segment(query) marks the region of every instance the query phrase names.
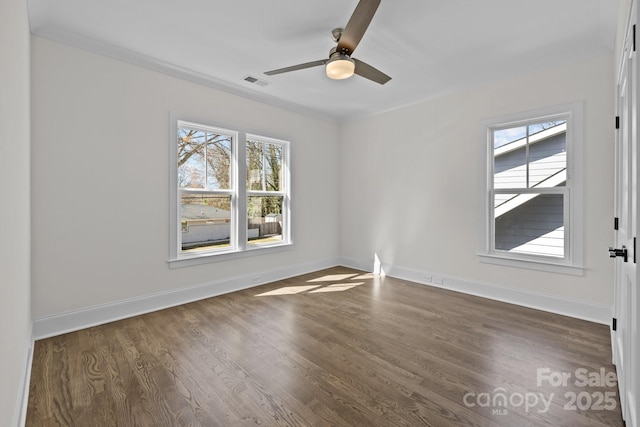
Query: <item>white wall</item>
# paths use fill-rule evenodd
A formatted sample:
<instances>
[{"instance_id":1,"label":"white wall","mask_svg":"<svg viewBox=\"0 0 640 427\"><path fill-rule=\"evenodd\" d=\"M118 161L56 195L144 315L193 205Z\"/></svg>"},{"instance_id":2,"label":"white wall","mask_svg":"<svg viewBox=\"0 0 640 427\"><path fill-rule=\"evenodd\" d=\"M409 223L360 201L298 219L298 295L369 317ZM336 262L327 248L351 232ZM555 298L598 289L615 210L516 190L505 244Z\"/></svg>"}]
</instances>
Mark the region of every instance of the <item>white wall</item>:
<instances>
[{"instance_id":1,"label":"white wall","mask_svg":"<svg viewBox=\"0 0 640 427\"><path fill-rule=\"evenodd\" d=\"M288 265L304 265L322 260L335 260L338 252L337 159L338 125L332 122L313 118L267 105L37 37L32 37L33 221L33 315L36 319L146 295L189 288L200 284L273 270ZM293 187L292 200L294 245L290 250L228 261L174 269L168 268L169 242L169 112L220 126L291 141ZM131 239L131 231L137 231L136 239Z\"/></svg>"},{"instance_id":2,"label":"white wall","mask_svg":"<svg viewBox=\"0 0 640 427\"><path fill-rule=\"evenodd\" d=\"M372 263L376 254L386 267L439 275L472 282L496 285L524 292L582 301L608 308L612 302L612 264L607 254L607 245L612 239L614 109L613 98L613 54L466 92L436 99L399 110L344 124L341 129L341 255L354 264ZM585 111L584 144L585 165L584 232L586 273L579 277L479 263L476 253L478 247L479 187L480 124L485 119L584 100Z\"/></svg>"},{"instance_id":3,"label":"white wall","mask_svg":"<svg viewBox=\"0 0 640 427\"><path fill-rule=\"evenodd\" d=\"M19 416L31 338L30 291L30 144L29 93L30 68L29 51L30 39L25 0L1 0L0 6L0 222L0 426L16 425Z\"/></svg>"}]
</instances>

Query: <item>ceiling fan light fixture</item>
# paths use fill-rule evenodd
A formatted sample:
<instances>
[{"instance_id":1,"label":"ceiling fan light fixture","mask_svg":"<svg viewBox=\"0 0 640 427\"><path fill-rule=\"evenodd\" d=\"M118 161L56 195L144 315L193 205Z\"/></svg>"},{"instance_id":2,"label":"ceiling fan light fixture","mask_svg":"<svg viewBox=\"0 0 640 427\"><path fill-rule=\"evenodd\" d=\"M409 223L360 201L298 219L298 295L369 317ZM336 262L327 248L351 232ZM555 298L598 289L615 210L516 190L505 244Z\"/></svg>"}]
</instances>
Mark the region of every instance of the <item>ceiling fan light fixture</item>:
<instances>
[{"instance_id":1,"label":"ceiling fan light fixture","mask_svg":"<svg viewBox=\"0 0 640 427\"><path fill-rule=\"evenodd\" d=\"M349 56L342 54L334 54L331 58L326 65L326 74L329 78L339 80L345 79L350 77L354 74L355 70L355 63Z\"/></svg>"}]
</instances>

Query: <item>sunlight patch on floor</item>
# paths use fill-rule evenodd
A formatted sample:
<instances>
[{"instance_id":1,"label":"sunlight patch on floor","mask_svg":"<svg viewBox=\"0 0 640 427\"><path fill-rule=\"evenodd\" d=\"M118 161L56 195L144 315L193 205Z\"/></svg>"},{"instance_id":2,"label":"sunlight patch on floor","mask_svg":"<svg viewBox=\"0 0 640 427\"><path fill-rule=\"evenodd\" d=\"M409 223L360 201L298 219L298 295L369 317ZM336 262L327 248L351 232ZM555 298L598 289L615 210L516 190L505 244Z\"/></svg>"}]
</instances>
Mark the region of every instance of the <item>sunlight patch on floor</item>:
<instances>
[{"instance_id":1,"label":"sunlight patch on floor","mask_svg":"<svg viewBox=\"0 0 640 427\"><path fill-rule=\"evenodd\" d=\"M331 275L325 275L325 276L309 280L306 282L332 282L346 280L355 276L357 276L357 274L335 274Z\"/></svg>"},{"instance_id":2,"label":"sunlight patch on floor","mask_svg":"<svg viewBox=\"0 0 640 427\"><path fill-rule=\"evenodd\" d=\"M366 274L357 275L356 277L352 277L351 280L363 280L379 278L380 277L378 274L370 273L364 273Z\"/></svg>"},{"instance_id":3,"label":"sunlight patch on floor","mask_svg":"<svg viewBox=\"0 0 640 427\"><path fill-rule=\"evenodd\" d=\"M284 295L288 295L301 293L318 287L322 285L309 285L305 286L289 286L277 289L260 294L255 295L257 296L265 296Z\"/></svg>"},{"instance_id":4,"label":"sunlight patch on floor","mask_svg":"<svg viewBox=\"0 0 640 427\"><path fill-rule=\"evenodd\" d=\"M323 293L347 291L348 290L364 284L366 282L345 282L343 283L336 283L325 285L320 284L316 285L288 286L276 289L255 295L259 297L264 296L291 295L306 293ZM332 275L333 278L342 277L347 279L359 275L353 274L348 275ZM309 282L318 280L316 279L307 281Z\"/></svg>"},{"instance_id":5,"label":"sunlight patch on floor","mask_svg":"<svg viewBox=\"0 0 640 427\"><path fill-rule=\"evenodd\" d=\"M364 284L364 282L358 282L356 283L342 283L329 285L325 287L318 288L311 291L308 293L318 293L335 292L344 291L355 287Z\"/></svg>"}]
</instances>

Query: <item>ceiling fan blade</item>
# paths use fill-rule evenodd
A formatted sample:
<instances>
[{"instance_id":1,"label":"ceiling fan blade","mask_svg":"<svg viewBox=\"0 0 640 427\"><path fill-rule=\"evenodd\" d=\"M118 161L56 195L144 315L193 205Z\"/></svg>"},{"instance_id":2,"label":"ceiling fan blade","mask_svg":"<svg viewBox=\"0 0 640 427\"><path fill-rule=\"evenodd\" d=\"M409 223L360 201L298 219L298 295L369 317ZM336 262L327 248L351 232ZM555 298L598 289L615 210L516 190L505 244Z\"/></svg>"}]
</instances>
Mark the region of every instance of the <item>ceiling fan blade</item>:
<instances>
[{"instance_id":1,"label":"ceiling fan blade","mask_svg":"<svg viewBox=\"0 0 640 427\"><path fill-rule=\"evenodd\" d=\"M343 31L338 43L338 51L347 55L351 55L362 38L371 21L373 18L380 3L380 0L360 0Z\"/></svg>"},{"instance_id":2,"label":"ceiling fan blade","mask_svg":"<svg viewBox=\"0 0 640 427\"><path fill-rule=\"evenodd\" d=\"M392 78L370 65L364 62L354 58L352 58L356 64L355 69L355 74L373 81L382 85L388 82Z\"/></svg>"},{"instance_id":3,"label":"ceiling fan blade","mask_svg":"<svg viewBox=\"0 0 640 427\"><path fill-rule=\"evenodd\" d=\"M317 66L323 65L329 60L323 59L324 60L319 60L305 63L292 66L274 70L265 72L264 74L269 76L289 72L309 68Z\"/></svg>"}]
</instances>

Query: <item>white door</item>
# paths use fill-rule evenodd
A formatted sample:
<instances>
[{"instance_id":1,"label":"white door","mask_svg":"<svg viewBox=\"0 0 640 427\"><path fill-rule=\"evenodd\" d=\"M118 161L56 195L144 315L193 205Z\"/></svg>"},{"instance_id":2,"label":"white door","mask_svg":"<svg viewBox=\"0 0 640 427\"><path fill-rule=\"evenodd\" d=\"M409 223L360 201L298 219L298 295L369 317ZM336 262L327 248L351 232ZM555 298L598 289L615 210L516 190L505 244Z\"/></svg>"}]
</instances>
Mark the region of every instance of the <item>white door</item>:
<instances>
[{"instance_id":1,"label":"white door","mask_svg":"<svg viewBox=\"0 0 640 427\"><path fill-rule=\"evenodd\" d=\"M638 403L640 380L640 362L638 320L639 298L635 248L636 243L638 216L637 204L638 124L638 71L634 40L637 7L634 0L625 46L620 66L618 84L618 109L620 124L616 139L615 209L618 220L618 228L615 233L615 247L611 255L615 257L615 283L614 316L616 320L616 330L613 334L613 356L617 371L622 413L627 425L631 427L638 427Z\"/></svg>"}]
</instances>

